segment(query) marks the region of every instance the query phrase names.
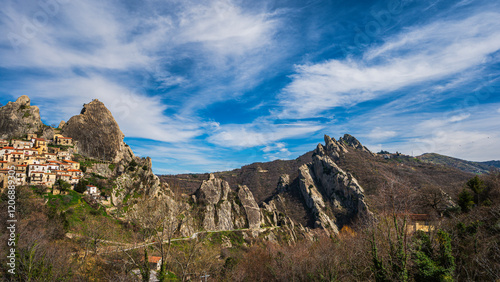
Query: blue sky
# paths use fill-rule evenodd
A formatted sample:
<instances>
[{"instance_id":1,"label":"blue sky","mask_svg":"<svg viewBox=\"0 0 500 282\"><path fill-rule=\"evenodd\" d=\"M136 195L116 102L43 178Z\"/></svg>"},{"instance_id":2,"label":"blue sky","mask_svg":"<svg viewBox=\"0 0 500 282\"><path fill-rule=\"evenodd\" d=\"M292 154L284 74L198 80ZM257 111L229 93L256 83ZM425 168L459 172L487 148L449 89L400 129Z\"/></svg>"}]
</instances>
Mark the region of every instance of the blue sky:
<instances>
[{"instance_id":1,"label":"blue sky","mask_svg":"<svg viewBox=\"0 0 500 282\"><path fill-rule=\"evenodd\" d=\"M226 0L196 1L80 1L58 0L25 1L3 0L0 9L0 103L4 104L22 95L31 96L32 104L40 106L43 121L47 124L57 124L80 112L82 105L96 98L104 102L113 114L126 136L126 141L138 156L152 156L156 174L230 170L253 162L295 158L315 148L325 134L338 138L345 133L352 134L373 151L388 150L418 155L429 151L475 161L500 159L500 3L496 1L416 1L396 0L374 1L247 1Z\"/></svg>"}]
</instances>

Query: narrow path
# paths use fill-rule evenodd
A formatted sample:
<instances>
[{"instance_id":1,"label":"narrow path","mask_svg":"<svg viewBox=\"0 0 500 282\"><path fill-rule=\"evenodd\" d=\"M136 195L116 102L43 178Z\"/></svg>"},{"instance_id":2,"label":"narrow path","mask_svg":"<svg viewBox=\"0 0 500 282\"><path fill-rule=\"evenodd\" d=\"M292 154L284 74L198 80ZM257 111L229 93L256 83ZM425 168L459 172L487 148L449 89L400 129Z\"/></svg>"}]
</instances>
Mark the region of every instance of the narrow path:
<instances>
[{"instance_id":1,"label":"narrow path","mask_svg":"<svg viewBox=\"0 0 500 282\"><path fill-rule=\"evenodd\" d=\"M224 230L208 231L202 231L196 232L192 235L190 237L176 238L170 240L171 242L178 241L182 241L195 239L197 238L199 234L227 232L250 231L255 230L264 231L269 230L273 230L277 228L280 228L280 226L275 226L271 227L267 227L256 229L245 228L241 229ZM136 245L132 247L123 249L124 248L119 248L119 247L114 250L109 251L105 252L99 252L100 254L104 254L117 252L126 251L142 248L156 244L158 243L156 242L152 242L148 243ZM128 246L132 245L133 244L128 244L120 243L123 245ZM163 243L168 243L168 240L164 240Z\"/></svg>"}]
</instances>

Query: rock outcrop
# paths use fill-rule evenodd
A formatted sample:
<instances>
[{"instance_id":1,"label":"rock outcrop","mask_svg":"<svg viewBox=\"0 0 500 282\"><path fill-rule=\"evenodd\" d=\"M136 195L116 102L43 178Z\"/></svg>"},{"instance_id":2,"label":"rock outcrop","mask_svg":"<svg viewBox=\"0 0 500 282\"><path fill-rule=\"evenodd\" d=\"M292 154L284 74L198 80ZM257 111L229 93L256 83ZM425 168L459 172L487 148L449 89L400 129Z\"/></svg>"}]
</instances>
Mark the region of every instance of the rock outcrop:
<instances>
[{"instance_id":1,"label":"rock outcrop","mask_svg":"<svg viewBox=\"0 0 500 282\"><path fill-rule=\"evenodd\" d=\"M107 161L113 164L112 168L104 166L101 164L95 164L89 168L89 172L93 172L103 176L110 177L114 175L118 176L115 187L113 191L112 202L116 205L120 203L126 196L134 191L150 196L157 195L161 187L160 179L152 173L152 164L150 158L142 158L136 157L131 149L124 141L124 135L111 113L102 102L96 99L85 105L80 114L72 117L66 123L62 122L60 124L62 135L73 138L79 153L84 156L95 159Z\"/></svg>"},{"instance_id":2,"label":"rock outcrop","mask_svg":"<svg viewBox=\"0 0 500 282\"><path fill-rule=\"evenodd\" d=\"M197 205L201 205L201 225L204 230L230 230L243 228L247 227L252 229L260 227L260 210L252 194L246 186L239 186L237 192L234 192L226 181L217 178L211 173L209 179L202 182L201 186L195 193L193 198Z\"/></svg>"},{"instance_id":3,"label":"rock outcrop","mask_svg":"<svg viewBox=\"0 0 500 282\"><path fill-rule=\"evenodd\" d=\"M369 210L365 200L364 191L355 178L349 173L341 169L333 160L336 159L347 150L344 144L359 149L365 148L354 137L337 141L325 135L325 146L319 144L314 152L312 163L306 164L300 167L299 179L300 183L299 187L303 197L314 218L314 227L318 227L338 233L339 228L357 219L371 219L373 216Z\"/></svg>"},{"instance_id":4,"label":"rock outcrop","mask_svg":"<svg viewBox=\"0 0 500 282\"><path fill-rule=\"evenodd\" d=\"M260 210L251 192L246 185L238 185L238 196L242 205L245 210L248 222L249 228L253 229L255 228L259 228L261 223L260 214Z\"/></svg>"},{"instance_id":5,"label":"rock outcrop","mask_svg":"<svg viewBox=\"0 0 500 282\"><path fill-rule=\"evenodd\" d=\"M110 112L103 103L96 99L85 105L80 114L70 118L62 128L62 135L73 138L77 143L80 153L88 157L119 163L123 161L130 162L134 156L131 149L123 142L124 136L117 123Z\"/></svg>"},{"instance_id":6,"label":"rock outcrop","mask_svg":"<svg viewBox=\"0 0 500 282\"><path fill-rule=\"evenodd\" d=\"M324 135L325 146L324 147L325 152L334 160L338 160L340 156L344 153L348 152L349 148L363 151L371 155L374 155L370 150L361 144L361 142L354 137L346 133L343 137L340 137L338 141L333 138L329 137L328 135Z\"/></svg>"},{"instance_id":7,"label":"rock outcrop","mask_svg":"<svg viewBox=\"0 0 500 282\"><path fill-rule=\"evenodd\" d=\"M357 149L368 153L373 155L373 153L366 147L361 144L361 142L354 137L348 134L343 135L345 136L339 138L339 142L344 144L355 149Z\"/></svg>"},{"instance_id":8,"label":"rock outcrop","mask_svg":"<svg viewBox=\"0 0 500 282\"><path fill-rule=\"evenodd\" d=\"M277 192L279 193L287 191L289 187L290 181L290 177L288 174L285 174L281 175L278 183Z\"/></svg>"},{"instance_id":9,"label":"rock outcrop","mask_svg":"<svg viewBox=\"0 0 500 282\"><path fill-rule=\"evenodd\" d=\"M20 97L14 102L10 102L6 105L0 108L0 139L19 138L29 133L34 133L43 130L44 126L41 120L38 106L30 106L30 98L24 95Z\"/></svg>"}]
</instances>

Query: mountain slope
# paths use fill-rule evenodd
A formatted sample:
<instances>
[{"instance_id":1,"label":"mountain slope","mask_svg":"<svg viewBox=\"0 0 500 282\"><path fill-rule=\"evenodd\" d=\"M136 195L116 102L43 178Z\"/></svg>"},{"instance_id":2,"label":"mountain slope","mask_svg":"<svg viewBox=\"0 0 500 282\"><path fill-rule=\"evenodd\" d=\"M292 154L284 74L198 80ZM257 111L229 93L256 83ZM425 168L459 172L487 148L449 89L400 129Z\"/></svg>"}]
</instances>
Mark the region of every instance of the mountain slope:
<instances>
[{"instance_id":1,"label":"mountain slope","mask_svg":"<svg viewBox=\"0 0 500 282\"><path fill-rule=\"evenodd\" d=\"M443 165L456 168L466 172L475 173L485 173L489 172L493 168L500 168L500 161L494 161L478 162L468 161L456 158L446 156L434 153L427 153L420 156L417 156L417 158L425 162L436 164Z\"/></svg>"},{"instance_id":2,"label":"mountain slope","mask_svg":"<svg viewBox=\"0 0 500 282\"><path fill-rule=\"evenodd\" d=\"M433 187L439 187L446 195L455 196L463 186L463 184L474 175L450 166L429 163L407 156L398 156L387 160L382 156L373 154L355 138L347 134L338 141L325 135L325 145L320 144L316 150L307 153L294 160L278 160L270 162L250 164L234 170L214 173L217 178L223 179L229 183L232 188L240 184L248 187L253 194L257 203L261 206L276 206L277 212L285 215L296 223L311 227L317 226L314 208L308 201L308 195L310 191L303 192L311 185L324 197L323 202L331 206L324 211L330 217L335 210L339 211L350 205L332 197L331 188L327 188L330 182L336 182L328 175L329 171L343 171L348 179L355 179L364 192L364 200L370 206L370 210L381 211L384 204L379 199L384 196L384 189L390 186L396 189L409 189L416 192ZM159 177L168 184L175 193L193 194L203 181L208 179L208 174L186 174L182 175L165 175ZM355 216L355 208L345 209L345 217L339 214L335 217L340 225L349 223ZM316 161L314 156L319 154L323 149L326 153L320 153L332 160L331 169L325 168ZM305 186L301 185L309 177L311 182ZM417 205L412 212L422 212ZM301 167L308 164L309 168Z\"/></svg>"}]
</instances>

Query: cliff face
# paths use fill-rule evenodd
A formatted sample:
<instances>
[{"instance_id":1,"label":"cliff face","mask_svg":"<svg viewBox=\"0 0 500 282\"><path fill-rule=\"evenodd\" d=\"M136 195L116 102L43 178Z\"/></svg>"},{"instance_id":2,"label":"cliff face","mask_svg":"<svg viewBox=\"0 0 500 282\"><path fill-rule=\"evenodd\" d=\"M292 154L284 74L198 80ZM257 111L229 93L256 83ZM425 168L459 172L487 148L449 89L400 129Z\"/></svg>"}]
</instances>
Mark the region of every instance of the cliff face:
<instances>
[{"instance_id":1,"label":"cliff face","mask_svg":"<svg viewBox=\"0 0 500 282\"><path fill-rule=\"evenodd\" d=\"M62 134L75 140L81 154L93 158L110 161L114 163L119 163L124 160L130 162L134 156L132 150L123 142L124 136L117 123L110 112L103 103L96 99L85 105L80 114L72 117L62 126Z\"/></svg>"},{"instance_id":2,"label":"cliff face","mask_svg":"<svg viewBox=\"0 0 500 282\"><path fill-rule=\"evenodd\" d=\"M194 195L195 204L200 206L200 216L202 220L202 228L207 231L214 230L229 230L245 228L247 227L252 229L259 228L261 223L260 210L252 194L246 186L238 186L237 192L233 191L227 182L216 178L212 173L208 180L203 181L201 186Z\"/></svg>"},{"instance_id":3,"label":"cliff face","mask_svg":"<svg viewBox=\"0 0 500 282\"><path fill-rule=\"evenodd\" d=\"M312 215L315 221L315 227L320 227L333 230L336 234L339 228L345 224L349 224L352 220L361 219L371 220L373 216L369 210L365 200L364 190L350 173L344 171L333 160L346 150L343 146L341 142L337 142L325 136L326 147L319 144L314 152L312 163L304 165L300 168L300 190L308 207L312 210ZM363 151L367 149L360 144L352 147Z\"/></svg>"},{"instance_id":4,"label":"cliff face","mask_svg":"<svg viewBox=\"0 0 500 282\"><path fill-rule=\"evenodd\" d=\"M95 164L87 170L88 173L96 173L103 176L110 177L117 176L115 183L115 187L112 194L112 201L114 205L119 205L127 195L135 191L139 193L151 196L156 196L161 188L161 184L158 177L152 173L152 164L150 158L142 158L136 157L130 147L123 141L124 135L111 113L102 102L96 99L85 105L80 114L72 117L66 123L61 122L59 127L62 127L62 135L73 138L80 154L90 158L108 161L117 165L111 170L107 164Z\"/></svg>"},{"instance_id":5,"label":"cliff face","mask_svg":"<svg viewBox=\"0 0 500 282\"><path fill-rule=\"evenodd\" d=\"M14 102L10 102L6 105L0 108L0 139L7 139L17 137L21 137L29 133L34 133L41 130L43 128L43 124L40 118L39 109L38 107L30 105L30 100L28 96L21 96Z\"/></svg>"}]
</instances>

